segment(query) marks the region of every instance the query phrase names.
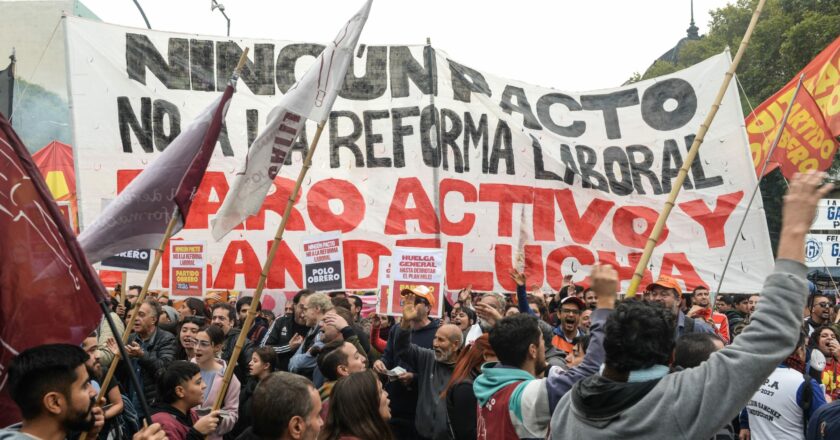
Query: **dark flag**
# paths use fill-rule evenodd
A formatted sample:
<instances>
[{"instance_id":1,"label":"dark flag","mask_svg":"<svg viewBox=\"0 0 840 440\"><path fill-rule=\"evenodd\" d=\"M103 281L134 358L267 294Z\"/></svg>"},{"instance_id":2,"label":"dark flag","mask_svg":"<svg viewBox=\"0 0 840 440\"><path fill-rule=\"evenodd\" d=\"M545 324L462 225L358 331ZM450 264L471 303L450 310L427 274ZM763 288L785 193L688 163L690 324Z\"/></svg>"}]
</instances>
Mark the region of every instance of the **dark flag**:
<instances>
[{"instance_id":1,"label":"dark flag","mask_svg":"<svg viewBox=\"0 0 840 440\"><path fill-rule=\"evenodd\" d=\"M80 344L100 323L102 313L96 301L104 288L86 259L73 233L60 212L30 155L6 118L0 115L0 427L19 421L20 417L17 407L9 398L7 388L7 369L13 357L21 351L34 346L50 343Z\"/></svg>"},{"instance_id":2,"label":"dark flag","mask_svg":"<svg viewBox=\"0 0 840 440\"><path fill-rule=\"evenodd\" d=\"M89 260L94 263L125 251L137 249L157 249L162 240L167 226L175 212L181 213L173 234L181 229L188 214L192 199L204 175L217 141L236 82L234 77L222 94L183 131L175 139L158 158L142 171L105 209L79 236L79 240Z\"/></svg>"},{"instance_id":3,"label":"dark flag","mask_svg":"<svg viewBox=\"0 0 840 440\"><path fill-rule=\"evenodd\" d=\"M13 54L10 58L11 62L7 68L3 70L0 70L0 114L4 115L7 119L11 120L12 115L14 92L14 81L15 57Z\"/></svg>"}]
</instances>

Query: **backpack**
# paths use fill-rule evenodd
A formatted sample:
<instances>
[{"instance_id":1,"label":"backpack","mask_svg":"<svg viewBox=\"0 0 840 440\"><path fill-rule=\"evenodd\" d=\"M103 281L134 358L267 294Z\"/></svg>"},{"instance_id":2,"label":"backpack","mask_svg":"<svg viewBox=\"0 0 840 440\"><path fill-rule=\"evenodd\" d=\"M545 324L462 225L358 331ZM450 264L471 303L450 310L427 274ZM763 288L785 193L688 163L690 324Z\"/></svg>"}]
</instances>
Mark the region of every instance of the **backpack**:
<instances>
[{"instance_id":1,"label":"backpack","mask_svg":"<svg viewBox=\"0 0 840 440\"><path fill-rule=\"evenodd\" d=\"M817 425L810 427L810 436L806 434L806 440L828 440L837 438L837 433L840 433L840 404L836 401L822 407L815 413L815 417L811 422Z\"/></svg>"},{"instance_id":2,"label":"backpack","mask_svg":"<svg viewBox=\"0 0 840 440\"><path fill-rule=\"evenodd\" d=\"M807 430L809 419L809 413L812 405L813 395L813 389L811 385L811 380L813 380L808 373L804 373L803 376L804 381L803 388L801 396L802 402L801 407L803 411L803 420L804 434L807 435Z\"/></svg>"}]
</instances>

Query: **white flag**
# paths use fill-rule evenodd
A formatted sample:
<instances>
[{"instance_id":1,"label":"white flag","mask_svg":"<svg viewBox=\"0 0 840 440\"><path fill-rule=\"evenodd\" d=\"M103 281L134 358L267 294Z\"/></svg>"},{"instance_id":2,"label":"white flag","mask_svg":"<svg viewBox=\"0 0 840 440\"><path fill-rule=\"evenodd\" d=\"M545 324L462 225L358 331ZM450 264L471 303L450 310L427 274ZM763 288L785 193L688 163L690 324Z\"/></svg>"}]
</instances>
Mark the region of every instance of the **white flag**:
<instances>
[{"instance_id":1,"label":"white flag","mask_svg":"<svg viewBox=\"0 0 840 440\"><path fill-rule=\"evenodd\" d=\"M281 98L279 103L269 114L266 127L251 145L245 162L236 176L232 187L212 223L212 235L217 241L250 216L258 213L275 177L282 166L294 142L307 119L322 123L326 120L341 87L359 37L368 17L372 0L368 0L359 12L349 20L331 43L327 46L300 80Z\"/></svg>"}]
</instances>

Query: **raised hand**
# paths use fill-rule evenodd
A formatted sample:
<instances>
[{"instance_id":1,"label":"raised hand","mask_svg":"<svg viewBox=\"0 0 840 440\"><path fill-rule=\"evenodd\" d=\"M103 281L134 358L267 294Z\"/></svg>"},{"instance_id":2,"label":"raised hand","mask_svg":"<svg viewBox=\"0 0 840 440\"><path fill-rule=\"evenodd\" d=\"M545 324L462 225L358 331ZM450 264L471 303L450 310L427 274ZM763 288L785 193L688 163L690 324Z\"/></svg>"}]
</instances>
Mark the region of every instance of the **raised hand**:
<instances>
[{"instance_id":1,"label":"raised hand","mask_svg":"<svg viewBox=\"0 0 840 440\"><path fill-rule=\"evenodd\" d=\"M330 325L334 327L340 331L349 325L348 322L334 311L330 311L324 316L323 320L325 325Z\"/></svg>"},{"instance_id":2,"label":"raised hand","mask_svg":"<svg viewBox=\"0 0 840 440\"><path fill-rule=\"evenodd\" d=\"M597 264L593 266L590 276L592 290L596 293L597 299L597 308L614 308L619 286L618 273L612 266Z\"/></svg>"},{"instance_id":3,"label":"raised hand","mask_svg":"<svg viewBox=\"0 0 840 440\"><path fill-rule=\"evenodd\" d=\"M418 319L418 313L415 307L415 297L414 293L410 293L403 296L402 323L401 323L404 327L409 325Z\"/></svg>"},{"instance_id":4,"label":"raised hand","mask_svg":"<svg viewBox=\"0 0 840 440\"><path fill-rule=\"evenodd\" d=\"M503 317L499 311L495 308L487 304L483 303L477 303L475 306L475 311L478 317L489 323L494 324L502 319Z\"/></svg>"},{"instance_id":5,"label":"raised hand","mask_svg":"<svg viewBox=\"0 0 840 440\"><path fill-rule=\"evenodd\" d=\"M814 218L817 206L821 198L825 197L833 187L831 183L823 185L825 173L810 171L805 174L796 174L790 182L788 191L784 198L781 233L777 255L778 259L787 259L804 262L804 253L805 249L804 242L805 236L809 231Z\"/></svg>"},{"instance_id":6,"label":"raised hand","mask_svg":"<svg viewBox=\"0 0 840 440\"><path fill-rule=\"evenodd\" d=\"M514 268L511 268L509 272L511 278L515 281L518 286L525 286L526 280L524 273L520 272Z\"/></svg>"},{"instance_id":7,"label":"raised hand","mask_svg":"<svg viewBox=\"0 0 840 440\"><path fill-rule=\"evenodd\" d=\"M472 285L471 284L466 287L466 288L461 290L459 293L458 302L462 304L470 304L471 302L471 289Z\"/></svg>"}]
</instances>

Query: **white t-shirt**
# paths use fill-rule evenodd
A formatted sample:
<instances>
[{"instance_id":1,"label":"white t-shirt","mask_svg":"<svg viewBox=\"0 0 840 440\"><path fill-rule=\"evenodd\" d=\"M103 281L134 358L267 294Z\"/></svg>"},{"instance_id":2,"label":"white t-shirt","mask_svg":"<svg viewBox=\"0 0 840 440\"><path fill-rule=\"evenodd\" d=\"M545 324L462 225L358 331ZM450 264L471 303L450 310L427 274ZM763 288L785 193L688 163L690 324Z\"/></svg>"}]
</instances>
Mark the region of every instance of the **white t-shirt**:
<instances>
[{"instance_id":1,"label":"white t-shirt","mask_svg":"<svg viewBox=\"0 0 840 440\"><path fill-rule=\"evenodd\" d=\"M802 373L788 367L779 367L772 373L747 404L751 440L800 440L804 438L803 411L797 402L797 392L804 382Z\"/></svg>"}]
</instances>

